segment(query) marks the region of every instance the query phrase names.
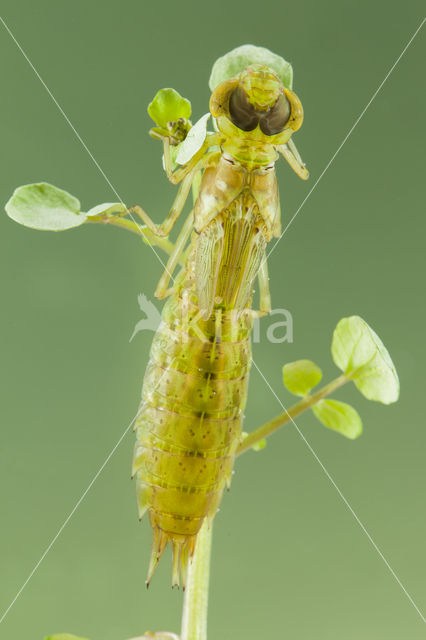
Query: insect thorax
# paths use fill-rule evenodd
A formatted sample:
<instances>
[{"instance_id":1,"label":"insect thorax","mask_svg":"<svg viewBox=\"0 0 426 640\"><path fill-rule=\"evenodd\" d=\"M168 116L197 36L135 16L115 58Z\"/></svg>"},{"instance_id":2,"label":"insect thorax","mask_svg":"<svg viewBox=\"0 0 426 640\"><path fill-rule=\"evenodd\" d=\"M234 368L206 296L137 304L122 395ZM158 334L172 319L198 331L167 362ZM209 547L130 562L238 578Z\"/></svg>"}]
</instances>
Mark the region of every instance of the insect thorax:
<instances>
[{"instance_id":1,"label":"insect thorax","mask_svg":"<svg viewBox=\"0 0 426 640\"><path fill-rule=\"evenodd\" d=\"M223 137L222 146L222 151L234 161L239 164L247 170L252 171L275 163L278 157L278 154L274 147L258 129L253 132L241 132L227 118L219 118L219 124Z\"/></svg>"}]
</instances>

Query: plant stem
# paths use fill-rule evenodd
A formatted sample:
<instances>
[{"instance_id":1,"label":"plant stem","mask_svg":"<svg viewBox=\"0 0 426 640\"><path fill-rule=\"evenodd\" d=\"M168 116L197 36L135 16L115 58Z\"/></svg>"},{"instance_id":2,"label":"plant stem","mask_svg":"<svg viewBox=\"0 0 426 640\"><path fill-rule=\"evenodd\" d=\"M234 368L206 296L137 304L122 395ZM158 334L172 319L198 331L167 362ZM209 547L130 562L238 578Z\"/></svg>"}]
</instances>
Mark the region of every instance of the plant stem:
<instances>
[{"instance_id":1,"label":"plant stem","mask_svg":"<svg viewBox=\"0 0 426 640\"><path fill-rule=\"evenodd\" d=\"M207 625L208 591L212 529L212 523L208 523L206 518L198 534L194 555L189 564L187 586L185 594L182 621L181 640L207 640ZM263 425L248 435L237 450L237 455L241 454L263 439L267 437L324 398L348 381L346 375L341 375L320 389L312 395L308 395L289 409Z\"/></svg>"},{"instance_id":2,"label":"plant stem","mask_svg":"<svg viewBox=\"0 0 426 640\"><path fill-rule=\"evenodd\" d=\"M320 389L312 395L308 395L290 408L252 432L243 440L236 452L237 456L243 453L265 438L272 434L282 426L288 423L303 412L315 405L322 399L350 380L345 375L341 375Z\"/></svg>"},{"instance_id":3,"label":"plant stem","mask_svg":"<svg viewBox=\"0 0 426 640\"><path fill-rule=\"evenodd\" d=\"M185 594L182 621L181 640L207 640L207 623L208 593L212 529L212 524L206 518L198 534L194 554L188 568L188 579Z\"/></svg>"}]
</instances>

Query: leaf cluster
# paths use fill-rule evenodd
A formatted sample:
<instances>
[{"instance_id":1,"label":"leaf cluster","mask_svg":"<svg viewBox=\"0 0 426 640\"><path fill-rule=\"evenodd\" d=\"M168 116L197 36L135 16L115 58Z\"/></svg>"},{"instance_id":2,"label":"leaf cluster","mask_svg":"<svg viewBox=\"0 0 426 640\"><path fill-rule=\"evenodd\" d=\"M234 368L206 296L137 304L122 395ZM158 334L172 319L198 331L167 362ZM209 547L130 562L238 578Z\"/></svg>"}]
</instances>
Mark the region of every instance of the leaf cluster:
<instances>
[{"instance_id":1,"label":"leaf cluster","mask_svg":"<svg viewBox=\"0 0 426 640\"><path fill-rule=\"evenodd\" d=\"M357 315L340 319L334 331L331 348L332 357L336 365L343 373L342 383L346 381L353 381L357 388L367 399L389 404L396 401L399 396L399 382L395 367L387 350L378 336L364 320ZM362 434L362 421L358 413L351 405L337 400L321 398L311 406L313 413L323 425L340 433L351 440ZM287 389L294 394L308 399L312 390L322 380L322 372L319 366L310 360L299 360L283 366L283 382Z\"/></svg>"}]
</instances>

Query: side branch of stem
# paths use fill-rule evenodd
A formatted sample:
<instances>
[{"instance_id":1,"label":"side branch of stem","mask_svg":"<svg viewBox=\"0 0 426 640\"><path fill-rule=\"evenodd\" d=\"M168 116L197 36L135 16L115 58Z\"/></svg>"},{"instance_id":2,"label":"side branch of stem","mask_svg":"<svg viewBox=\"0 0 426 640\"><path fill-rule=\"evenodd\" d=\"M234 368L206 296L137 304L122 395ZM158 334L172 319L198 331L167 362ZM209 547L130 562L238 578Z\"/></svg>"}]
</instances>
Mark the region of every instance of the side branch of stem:
<instances>
[{"instance_id":1,"label":"side branch of stem","mask_svg":"<svg viewBox=\"0 0 426 640\"><path fill-rule=\"evenodd\" d=\"M276 431L281 427L295 419L299 415L316 404L322 399L350 380L345 375L341 375L320 389L316 393L307 396L287 410L282 413L249 434L242 442L237 450L237 456L243 453Z\"/></svg>"}]
</instances>

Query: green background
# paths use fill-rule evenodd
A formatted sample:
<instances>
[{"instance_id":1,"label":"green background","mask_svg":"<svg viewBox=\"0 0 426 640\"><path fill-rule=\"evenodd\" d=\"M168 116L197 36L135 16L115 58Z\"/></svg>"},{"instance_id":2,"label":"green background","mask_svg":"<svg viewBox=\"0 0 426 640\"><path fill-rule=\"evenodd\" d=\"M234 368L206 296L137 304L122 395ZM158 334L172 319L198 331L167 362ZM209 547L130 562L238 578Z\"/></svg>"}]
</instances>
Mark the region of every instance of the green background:
<instances>
[{"instance_id":1,"label":"green background","mask_svg":"<svg viewBox=\"0 0 426 640\"><path fill-rule=\"evenodd\" d=\"M281 385L281 364L306 356L320 363L328 380L337 375L329 351L332 330L340 317L359 313L386 342L401 377L401 402L389 407L367 402L355 389L343 388L335 397L354 403L364 419L364 435L353 443L322 427L311 414L300 417L297 424L420 609L426 606L424 575L424 367L425 357L424 241L426 228L423 203L424 46L425 32L416 38L270 258L273 306L290 309L294 320L294 343L271 346L264 338L254 349L255 360L285 405L294 401ZM312 174L308 183L301 182L282 161L277 166L284 221L289 221L422 19L421 2L218 1L212 4L184 0L172 3L55 1L20 2L3 1L1 14L126 204L141 203L157 221L163 220L175 192L162 173L160 144L148 137L147 104L159 88L170 85L192 100L195 120L208 110L208 76L214 59L242 43L263 45L291 60L295 71L295 88L305 108L305 123L294 138ZM37 232L17 226L4 214L1 218L1 440L0 615L13 598L135 414L152 334L145 331L128 343L135 324L142 316L136 298L141 291L151 298L162 268L150 249L122 230L92 226L58 234ZM251 452L238 462L231 492L226 495L215 523L209 623L209 639L415 640L426 637L424 623L293 426L288 426L259 454ZM130 466L134 436L129 432L0 626L0 636L9 640L40 640L49 633L67 631L95 640L124 640L149 629L179 630L182 594L170 589L170 554L162 561L148 593L144 584L151 541L148 521L138 524ZM45 180L78 195L84 208L117 199L6 31L0 25L1 89L1 203L5 203L16 185ZM253 370L245 426L248 431L280 412L280 405L257 373Z\"/></svg>"}]
</instances>

